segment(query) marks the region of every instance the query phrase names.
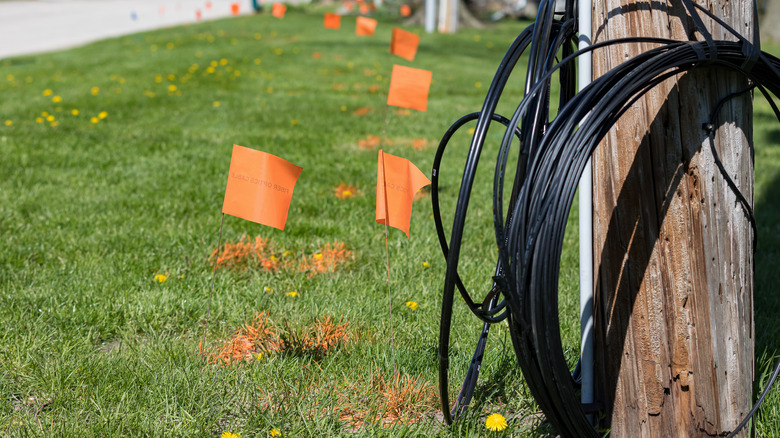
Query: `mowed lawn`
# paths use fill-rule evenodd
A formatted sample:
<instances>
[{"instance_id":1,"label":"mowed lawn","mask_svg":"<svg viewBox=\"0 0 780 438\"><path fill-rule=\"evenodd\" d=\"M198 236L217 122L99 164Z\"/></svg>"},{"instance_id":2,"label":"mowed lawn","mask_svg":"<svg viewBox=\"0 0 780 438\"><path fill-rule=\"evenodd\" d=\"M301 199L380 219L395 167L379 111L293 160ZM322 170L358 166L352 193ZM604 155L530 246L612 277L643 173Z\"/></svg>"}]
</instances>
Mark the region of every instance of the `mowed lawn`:
<instances>
[{"instance_id":1,"label":"mowed lawn","mask_svg":"<svg viewBox=\"0 0 780 438\"><path fill-rule=\"evenodd\" d=\"M66 51L0 61L0 421L1 436L220 436L227 431L244 436L537 436L549 433L518 370L505 325L492 330L481 382L469 415L450 428L441 424L437 385L438 330L444 265L433 223L429 192L423 191L413 208L410 238L391 227L388 238L392 315L388 301L385 228L373 220L378 149L407 158L429 175L438 140L451 122L478 109L506 48L527 22L507 22L482 30L465 29L456 35L422 35L421 46L413 63L387 53L394 16L382 14L374 37L356 37L353 18L344 17L339 31L322 28L322 11L291 8L282 20L266 15L235 18L117 38ZM757 374L764 376L780 347L773 261L780 255L779 208L780 129L767 104L756 97L756 209L759 225L756 285ZM272 153L302 167L284 232L225 215L222 247L204 340L224 192L233 143ZM460 273L480 297L489 290L496 256L492 224L492 172L501 131L495 128L487 145L469 215ZM576 227L569 226L561 271L561 325L568 356L574 365L578 349ZM428 112L387 107L386 98L393 63L433 71ZM451 397L455 397L481 326L457 298L451 349ZM445 225L450 221L469 138L466 129L451 144L440 181ZM758 428L766 437L778 433L780 392L774 390ZM523 71L519 69L499 112L509 114L522 96ZM486 430L483 417L491 412L506 415L510 427L498 434Z\"/></svg>"}]
</instances>

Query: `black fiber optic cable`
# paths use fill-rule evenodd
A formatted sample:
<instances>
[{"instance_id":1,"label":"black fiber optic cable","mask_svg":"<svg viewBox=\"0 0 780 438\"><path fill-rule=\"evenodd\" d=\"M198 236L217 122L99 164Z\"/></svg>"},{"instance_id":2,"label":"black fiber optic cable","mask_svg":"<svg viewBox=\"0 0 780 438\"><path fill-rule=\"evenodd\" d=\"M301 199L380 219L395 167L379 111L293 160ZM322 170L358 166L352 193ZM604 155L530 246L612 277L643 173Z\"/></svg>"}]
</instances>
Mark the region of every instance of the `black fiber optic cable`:
<instances>
[{"instance_id":1,"label":"black fiber optic cable","mask_svg":"<svg viewBox=\"0 0 780 438\"><path fill-rule=\"evenodd\" d=\"M705 9L689 0L682 1L704 41L676 41L660 38L626 38L595 44L576 53L573 48L574 34L573 3L568 1L562 19L557 19L551 2L541 2L536 22L520 34L508 51L491 84L481 111L464 117L449 129L437 152L433 177L438 180L442 153L452 134L467 121L477 119L457 201L449 245L444 235L438 203L438 182L433 185L434 218L447 267L443 291L442 320L440 335L440 392L446 422L464 412L474 391L490 324L507 319L516 356L533 395L553 427L563 436L598 437L576 395L577 383L564 358L558 319L558 277L566 221L583 168L601 139L634 102L658 84L675 75L702 68L722 68L740 73L767 98L780 122L780 112L769 94L780 95L780 60L760 50L756 31L749 41ZM494 223L499 255L492 288L480 306L472 299L457 273L458 259L468 203L481 151L490 121L499 121L507 127L499 150L494 178ZM456 286L469 307L485 323L454 410L449 408L448 390L449 340L453 295ZM658 46L630 59L596 79L579 93L574 95L574 59L583 53L610 45L637 43L654 43ZM525 94L509 121L495 114L495 108L508 79L520 56L530 45ZM733 96L728 96L719 103L710 120L705 126L715 162L728 186L735 194L755 229L750 206L723 168L713 144L713 125L723 102ZM507 216L503 217L503 194L506 169L514 137L519 141L518 163L514 178ZM697 8L737 38L737 42L715 40L705 28ZM561 86L560 100L555 118L550 118L550 80L557 72ZM749 415L732 434L736 434L756 411L780 369L780 361L764 392ZM557 64L553 61L560 51L563 57Z\"/></svg>"}]
</instances>

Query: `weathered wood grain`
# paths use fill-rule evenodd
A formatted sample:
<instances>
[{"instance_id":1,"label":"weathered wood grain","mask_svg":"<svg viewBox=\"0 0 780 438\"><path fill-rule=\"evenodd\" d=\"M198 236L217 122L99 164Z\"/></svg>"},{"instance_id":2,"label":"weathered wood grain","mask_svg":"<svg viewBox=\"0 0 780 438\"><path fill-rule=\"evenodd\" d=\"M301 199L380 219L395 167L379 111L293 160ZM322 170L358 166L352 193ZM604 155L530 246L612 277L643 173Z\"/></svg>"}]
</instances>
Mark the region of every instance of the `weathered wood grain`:
<instances>
[{"instance_id":1,"label":"weathered wood grain","mask_svg":"<svg viewBox=\"0 0 780 438\"><path fill-rule=\"evenodd\" d=\"M681 75L661 84L634 105L612 130L594 155L594 254L597 274L596 299L597 364L604 364L598 371L598 397L611 408L612 437L680 437L713 436L731 431L750 409L753 374L753 235L747 216L716 167L703 125L720 99L748 85L740 74L713 68ZM693 38L692 23L679 2L595 0L593 13L595 42L628 36L658 36L682 40ZM724 166L743 194L752 204L753 184L751 95L730 100L717 119L716 148ZM746 35L752 26L752 6L748 1L720 1L703 4ZM653 45L634 43L595 52L593 71L596 76ZM705 19L715 38L727 39L727 35Z\"/></svg>"}]
</instances>

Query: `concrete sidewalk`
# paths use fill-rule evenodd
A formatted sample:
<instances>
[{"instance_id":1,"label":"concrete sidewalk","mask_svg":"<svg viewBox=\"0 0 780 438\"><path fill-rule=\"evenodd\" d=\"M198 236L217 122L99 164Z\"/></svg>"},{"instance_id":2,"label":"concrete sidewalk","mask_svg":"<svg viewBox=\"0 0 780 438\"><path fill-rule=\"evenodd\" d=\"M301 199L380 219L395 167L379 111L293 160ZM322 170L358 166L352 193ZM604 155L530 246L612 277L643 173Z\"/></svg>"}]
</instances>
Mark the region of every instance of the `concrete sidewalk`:
<instances>
[{"instance_id":1,"label":"concrete sidewalk","mask_svg":"<svg viewBox=\"0 0 780 438\"><path fill-rule=\"evenodd\" d=\"M102 39L149 30L196 22L196 11L200 10L203 21L230 16L232 3L237 3L241 14L253 14L252 0L33 0L29 1L0 1L0 59L63 49L82 45Z\"/></svg>"}]
</instances>

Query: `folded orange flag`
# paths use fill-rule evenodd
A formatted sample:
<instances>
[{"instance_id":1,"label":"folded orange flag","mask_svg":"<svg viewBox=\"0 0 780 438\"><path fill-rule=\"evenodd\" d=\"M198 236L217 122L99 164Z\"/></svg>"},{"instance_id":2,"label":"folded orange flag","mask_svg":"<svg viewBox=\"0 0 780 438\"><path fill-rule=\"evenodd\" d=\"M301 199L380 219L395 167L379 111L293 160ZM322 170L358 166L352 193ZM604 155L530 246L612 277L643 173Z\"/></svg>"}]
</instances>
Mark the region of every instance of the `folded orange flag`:
<instances>
[{"instance_id":1,"label":"folded orange flag","mask_svg":"<svg viewBox=\"0 0 780 438\"><path fill-rule=\"evenodd\" d=\"M376 222L388 225L403 231L409 236L409 231L413 201L415 193L431 182L416 166L406 159L385 153L380 148L378 162L377 183ZM384 196L387 191L388 195Z\"/></svg>"},{"instance_id":2,"label":"folded orange flag","mask_svg":"<svg viewBox=\"0 0 780 438\"><path fill-rule=\"evenodd\" d=\"M411 14L412 13L410 5L404 4L400 6L400 12L401 16L405 17L409 17Z\"/></svg>"},{"instance_id":3,"label":"folded orange flag","mask_svg":"<svg viewBox=\"0 0 780 438\"><path fill-rule=\"evenodd\" d=\"M427 109L427 102L432 76L432 72L427 70L417 69L394 64L393 68L388 95L387 104L400 107L414 109L425 112Z\"/></svg>"},{"instance_id":4,"label":"folded orange flag","mask_svg":"<svg viewBox=\"0 0 780 438\"><path fill-rule=\"evenodd\" d=\"M324 13L324 28L331 29L339 29L341 22L341 16L337 14L333 13Z\"/></svg>"},{"instance_id":5,"label":"folded orange flag","mask_svg":"<svg viewBox=\"0 0 780 438\"><path fill-rule=\"evenodd\" d=\"M410 61L413 61L416 54L420 39L420 36L402 29L394 27L392 33L390 48L390 53L394 54Z\"/></svg>"},{"instance_id":6,"label":"folded orange flag","mask_svg":"<svg viewBox=\"0 0 780 438\"><path fill-rule=\"evenodd\" d=\"M248 220L283 230L284 229L295 184L303 168L294 165L283 159L267 153L234 144L232 154L222 212Z\"/></svg>"},{"instance_id":7,"label":"folded orange flag","mask_svg":"<svg viewBox=\"0 0 780 438\"><path fill-rule=\"evenodd\" d=\"M232 3L231 6L231 13L234 15L239 15L240 13L240 4L238 3Z\"/></svg>"},{"instance_id":8,"label":"folded orange flag","mask_svg":"<svg viewBox=\"0 0 780 438\"><path fill-rule=\"evenodd\" d=\"M285 14L287 9L285 5L281 3L274 3L272 7L272 15L277 18L283 18Z\"/></svg>"},{"instance_id":9,"label":"folded orange flag","mask_svg":"<svg viewBox=\"0 0 780 438\"><path fill-rule=\"evenodd\" d=\"M358 16L356 19L356 30L355 32L357 36L373 36L377 25L377 20L366 17Z\"/></svg>"}]
</instances>

